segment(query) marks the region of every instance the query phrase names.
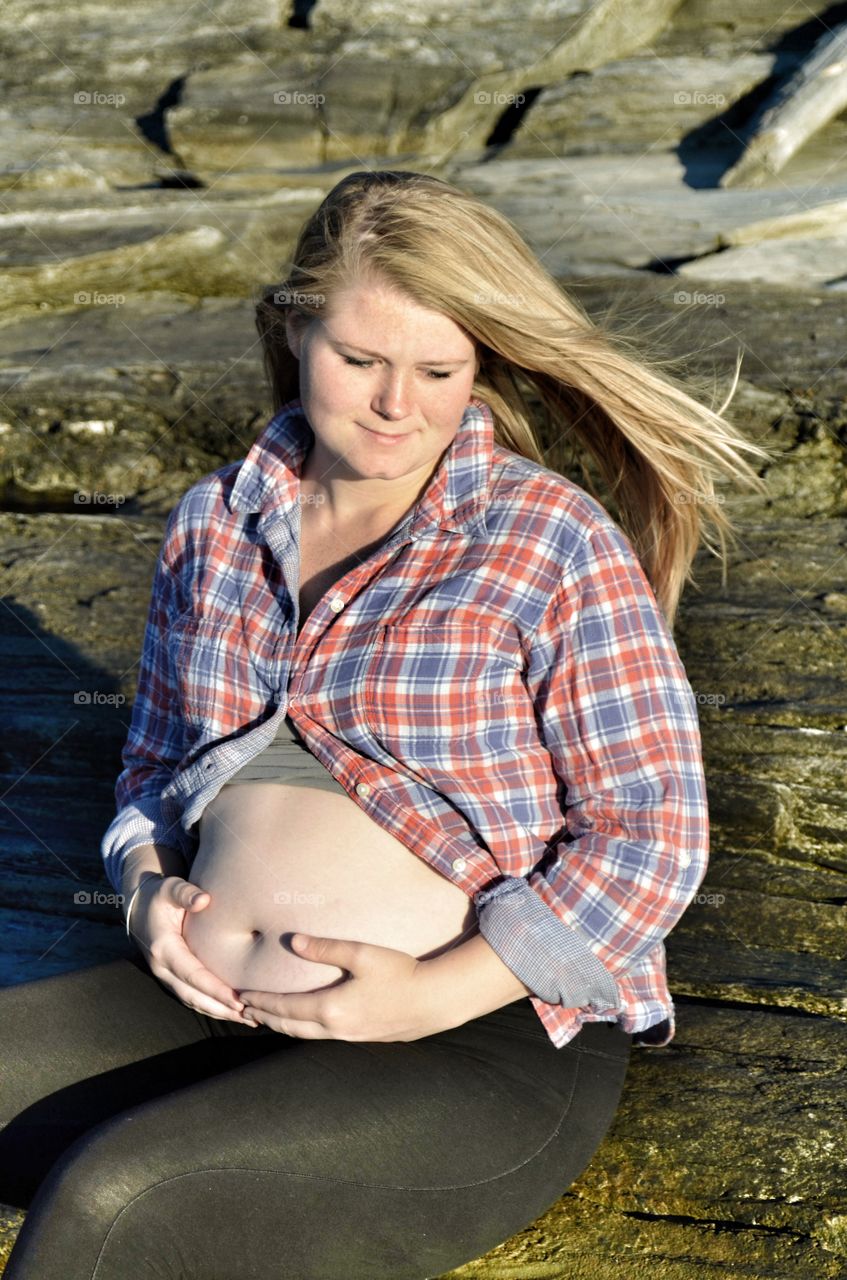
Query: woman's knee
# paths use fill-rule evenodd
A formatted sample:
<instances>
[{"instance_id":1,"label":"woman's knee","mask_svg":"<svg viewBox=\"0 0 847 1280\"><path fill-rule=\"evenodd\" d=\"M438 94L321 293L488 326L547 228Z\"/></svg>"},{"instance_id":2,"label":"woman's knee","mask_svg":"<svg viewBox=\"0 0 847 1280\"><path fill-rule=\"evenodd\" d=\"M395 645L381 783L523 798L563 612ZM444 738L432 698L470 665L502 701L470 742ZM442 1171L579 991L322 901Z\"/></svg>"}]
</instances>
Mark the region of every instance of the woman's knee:
<instances>
[{"instance_id":1,"label":"woman's knee","mask_svg":"<svg viewBox=\"0 0 847 1280\"><path fill-rule=\"evenodd\" d=\"M107 1120L76 1139L52 1166L33 1197L13 1250L6 1275L12 1280L87 1280L100 1274L95 1268L111 1228L143 1183L144 1152L133 1141L130 1116Z\"/></svg>"}]
</instances>

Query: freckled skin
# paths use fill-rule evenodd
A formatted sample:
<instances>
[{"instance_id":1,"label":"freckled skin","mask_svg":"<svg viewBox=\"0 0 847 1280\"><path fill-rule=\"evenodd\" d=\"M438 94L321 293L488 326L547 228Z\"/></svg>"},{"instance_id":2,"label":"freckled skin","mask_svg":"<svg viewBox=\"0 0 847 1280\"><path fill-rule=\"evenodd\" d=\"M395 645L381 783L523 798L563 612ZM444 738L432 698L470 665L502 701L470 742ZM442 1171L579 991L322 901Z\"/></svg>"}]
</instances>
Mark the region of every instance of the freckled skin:
<instances>
[{"instance_id":1,"label":"freckled skin","mask_svg":"<svg viewBox=\"0 0 847 1280\"><path fill-rule=\"evenodd\" d=\"M304 491L320 495L325 519L344 526L366 527L381 508L406 510L422 493L457 430L472 393L477 366L473 341L451 319L418 306L388 287L360 285L338 295L324 317L304 323L303 318L287 316L288 343L300 363L300 398L316 439L301 477ZM406 438L397 446L385 447L363 427L389 433L403 433ZM427 366L420 362L437 357L454 362ZM381 359L370 358L354 347L381 354ZM359 367L350 360L366 362L371 367Z\"/></svg>"}]
</instances>

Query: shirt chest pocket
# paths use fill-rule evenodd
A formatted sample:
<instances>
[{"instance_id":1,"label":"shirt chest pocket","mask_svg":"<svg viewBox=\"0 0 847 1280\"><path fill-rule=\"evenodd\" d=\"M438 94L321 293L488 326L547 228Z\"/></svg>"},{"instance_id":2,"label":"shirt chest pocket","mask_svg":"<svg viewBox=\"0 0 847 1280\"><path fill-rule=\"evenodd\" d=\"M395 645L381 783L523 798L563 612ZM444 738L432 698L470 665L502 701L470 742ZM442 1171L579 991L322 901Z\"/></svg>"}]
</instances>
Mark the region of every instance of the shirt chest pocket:
<instances>
[{"instance_id":1,"label":"shirt chest pocket","mask_svg":"<svg viewBox=\"0 0 847 1280\"><path fill-rule=\"evenodd\" d=\"M474 624L397 624L386 624L379 633L365 669L362 688L364 715L370 729L397 759L415 758L420 763L447 766L451 760L492 758L508 750L515 739L517 724L532 710L522 678L522 656L515 639L496 627Z\"/></svg>"},{"instance_id":2,"label":"shirt chest pocket","mask_svg":"<svg viewBox=\"0 0 847 1280\"><path fill-rule=\"evenodd\" d=\"M226 623L218 619L194 615L185 615L176 619L168 633L168 646L175 688L183 718L190 724L214 718L228 700L237 694L238 676L232 656L232 640Z\"/></svg>"}]
</instances>

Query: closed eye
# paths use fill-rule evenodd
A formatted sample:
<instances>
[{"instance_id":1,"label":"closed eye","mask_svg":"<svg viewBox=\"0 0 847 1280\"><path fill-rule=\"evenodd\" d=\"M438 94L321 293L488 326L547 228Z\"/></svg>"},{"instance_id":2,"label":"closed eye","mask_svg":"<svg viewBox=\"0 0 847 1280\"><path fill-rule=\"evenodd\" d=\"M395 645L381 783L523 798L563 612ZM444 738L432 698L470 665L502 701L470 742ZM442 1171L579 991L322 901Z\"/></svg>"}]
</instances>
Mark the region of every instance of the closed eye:
<instances>
[{"instance_id":1,"label":"closed eye","mask_svg":"<svg viewBox=\"0 0 847 1280\"><path fill-rule=\"evenodd\" d=\"M373 361L361 360L344 355L342 355L342 359L349 365L361 368L368 368L372 366ZM435 379L445 379L453 376L449 372L429 370L427 375Z\"/></svg>"}]
</instances>

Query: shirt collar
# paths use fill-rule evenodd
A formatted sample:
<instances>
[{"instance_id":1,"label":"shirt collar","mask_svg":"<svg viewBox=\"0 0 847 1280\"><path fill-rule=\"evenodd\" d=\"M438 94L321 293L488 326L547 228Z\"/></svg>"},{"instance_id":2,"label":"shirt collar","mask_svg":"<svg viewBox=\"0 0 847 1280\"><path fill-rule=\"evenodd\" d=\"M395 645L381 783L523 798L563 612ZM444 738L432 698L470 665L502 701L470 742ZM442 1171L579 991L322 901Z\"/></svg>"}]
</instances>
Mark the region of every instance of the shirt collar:
<instances>
[{"instance_id":1,"label":"shirt collar","mask_svg":"<svg viewBox=\"0 0 847 1280\"><path fill-rule=\"evenodd\" d=\"M473 397L467 405L454 438L444 453L425 491L414 508L412 529L416 531L429 524L466 531L483 521L491 469L494 440L493 413L485 402ZM297 502L301 464L311 443L312 431L298 397L280 408L254 443L240 466L229 499L229 507L234 512L264 512L271 508L288 508Z\"/></svg>"}]
</instances>

